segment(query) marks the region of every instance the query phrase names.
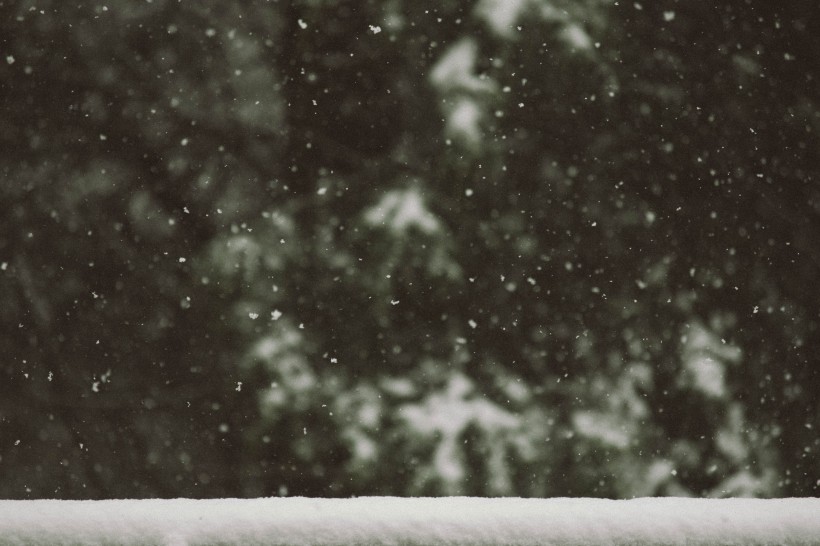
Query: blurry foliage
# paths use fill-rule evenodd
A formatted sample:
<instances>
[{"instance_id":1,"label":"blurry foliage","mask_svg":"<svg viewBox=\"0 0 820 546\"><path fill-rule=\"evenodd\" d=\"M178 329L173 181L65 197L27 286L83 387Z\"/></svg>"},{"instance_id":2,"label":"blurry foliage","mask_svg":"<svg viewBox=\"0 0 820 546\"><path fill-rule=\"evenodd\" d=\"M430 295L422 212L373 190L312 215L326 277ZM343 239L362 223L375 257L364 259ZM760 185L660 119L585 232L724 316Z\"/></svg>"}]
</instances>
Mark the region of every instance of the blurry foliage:
<instances>
[{"instance_id":1,"label":"blurry foliage","mask_svg":"<svg viewBox=\"0 0 820 546\"><path fill-rule=\"evenodd\" d=\"M811 4L734 0L714 5L668 1L648 3L558 0L205 2L125 1L104 5L0 0L0 482L2 497L102 498L107 497L313 495L576 495L626 497L641 495L817 495L820 294L813 285L820 276L820 109L814 60L820 56L820 22Z\"/></svg>"}]
</instances>

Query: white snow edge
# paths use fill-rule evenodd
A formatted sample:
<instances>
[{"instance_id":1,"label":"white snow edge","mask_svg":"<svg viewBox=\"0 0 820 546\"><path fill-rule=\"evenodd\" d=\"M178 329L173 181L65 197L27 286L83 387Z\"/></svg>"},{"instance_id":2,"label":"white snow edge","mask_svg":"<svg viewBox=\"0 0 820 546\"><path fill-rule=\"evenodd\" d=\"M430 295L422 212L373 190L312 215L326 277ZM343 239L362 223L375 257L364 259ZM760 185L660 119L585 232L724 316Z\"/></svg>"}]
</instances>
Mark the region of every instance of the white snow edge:
<instances>
[{"instance_id":1,"label":"white snow edge","mask_svg":"<svg viewBox=\"0 0 820 546\"><path fill-rule=\"evenodd\" d=\"M215 544L290 546L446 546L655 545L820 545L820 499L716 499L646 498L633 500L481 498L411 498L371 497L350 499L274 498L262 499L60 501L56 500L0 501L0 545L37 545L100 544L181 546Z\"/></svg>"}]
</instances>

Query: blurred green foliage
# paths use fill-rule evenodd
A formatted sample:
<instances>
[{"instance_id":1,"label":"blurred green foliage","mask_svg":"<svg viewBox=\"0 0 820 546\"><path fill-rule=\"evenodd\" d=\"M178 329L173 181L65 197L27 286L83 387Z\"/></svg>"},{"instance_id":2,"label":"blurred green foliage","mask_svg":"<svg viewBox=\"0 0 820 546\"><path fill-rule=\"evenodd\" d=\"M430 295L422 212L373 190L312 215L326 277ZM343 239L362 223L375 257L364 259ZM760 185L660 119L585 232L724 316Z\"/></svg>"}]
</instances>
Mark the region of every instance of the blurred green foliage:
<instances>
[{"instance_id":1,"label":"blurred green foliage","mask_svg":"<svg viewBox=\"0 0 820 546\"><path fill-rule=\"evenodd\" d=\"M11 498L197 497L290 495L755 496L817 495L820 326L820 104L816 59L820 58L820 12L808 1L731 0L717 3L536 0L175 2L171 0L120 0L107 4L4 0L0 7L0 496Z\"/></svg>"}]
</instances>

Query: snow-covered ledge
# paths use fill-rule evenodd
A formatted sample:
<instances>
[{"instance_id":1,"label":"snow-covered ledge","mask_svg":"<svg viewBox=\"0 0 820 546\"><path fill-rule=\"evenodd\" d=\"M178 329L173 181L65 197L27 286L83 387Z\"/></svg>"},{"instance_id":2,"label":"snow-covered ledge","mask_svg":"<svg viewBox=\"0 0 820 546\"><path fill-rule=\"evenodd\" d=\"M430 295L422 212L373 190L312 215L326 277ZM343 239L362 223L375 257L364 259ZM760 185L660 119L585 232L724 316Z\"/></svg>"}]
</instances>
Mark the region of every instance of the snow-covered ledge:
<instances>
[{"instance_id":1,"label":"snow-covered ledge","mask_svg":"<svg viewBox=\"0 0 820 546\"><path fill-rule=\"evenodd\" d=\"M816 545L820 544L820 499L787 499L771 500L737 499L715 500L667 498L624 500L569 499L389 498L372 497L340 500L297 498L278 499L64 501L48 500L22 501L0 501L0 542L4 545L65 545L72 544L165 545L169 546L225 544L295 546L487 546L510 545L528 546L573 545Z\"/></svg>"}]
</instances>

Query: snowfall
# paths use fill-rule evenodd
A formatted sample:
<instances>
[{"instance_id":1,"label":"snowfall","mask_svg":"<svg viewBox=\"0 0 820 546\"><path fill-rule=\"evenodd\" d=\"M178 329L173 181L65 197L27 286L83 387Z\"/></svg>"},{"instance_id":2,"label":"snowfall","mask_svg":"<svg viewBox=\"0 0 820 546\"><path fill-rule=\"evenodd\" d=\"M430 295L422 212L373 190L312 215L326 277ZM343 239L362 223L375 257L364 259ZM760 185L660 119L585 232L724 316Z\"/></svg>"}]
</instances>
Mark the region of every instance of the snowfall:
<instances>
[{"instance_id":1,"label":"snowfall","mask_svg":"<svg viewBox=\"0 0 820 546\"><path fill-rule=\"evenodd\" d=\"M413 546L451 545L477 546L514 545L526 546L573 545L820 545L820 499L713 499L651 498L628 500L579 499L399 498L373 497L348 499L271 498L263 499L60 501L56 500L0 501L0 545L90 545L103 544L179 546L220 544L314 546L390 545Z\"/></svg>"}]
</instances>

